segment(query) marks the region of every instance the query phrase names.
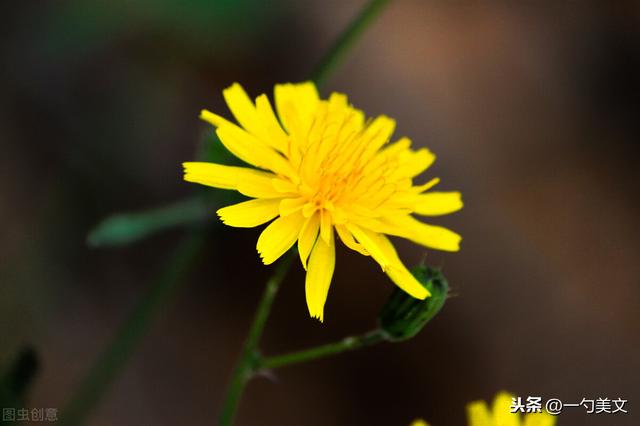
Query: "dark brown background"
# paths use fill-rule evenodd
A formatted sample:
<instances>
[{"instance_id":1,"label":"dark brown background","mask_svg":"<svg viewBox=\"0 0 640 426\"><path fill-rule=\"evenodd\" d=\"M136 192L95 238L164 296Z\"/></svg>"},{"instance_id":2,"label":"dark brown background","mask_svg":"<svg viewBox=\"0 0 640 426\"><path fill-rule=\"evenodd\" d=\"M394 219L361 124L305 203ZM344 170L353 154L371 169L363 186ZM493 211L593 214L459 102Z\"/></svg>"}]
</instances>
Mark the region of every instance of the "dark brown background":
<instances>
[{"instance_id":1,"label":"dark brown background","mask_svg":"<svg viewBox=\"0 0 640 426\"><path fill-rule=\"evenodd\" d=\"M436 426L464 425L464 404L506 388L521 396L561 397L566 403L600 397L629 399L629 416L588 415L576 408L559 418L558 426L638 424L640 262L639 257L638 151L640 92L640 9L634 1L498 2L396 0L366 34L322 92L346 91L354 104L371 114L385 113L399 120L398 132L439 154L431 174L442 177L441 188L462 190L466 209L436 222L457 229L464 238L460 254L426 253L427 263L443 266L456 295L423 334L406 343L379 347L277 372L274 380L260 378L251 383L240 408L238 425L404 425L423 415ZM4 229L0 245L0 365L6 365L25 344L36 347L42 366L31 394L30 407L59 407L165 262L181 231L171 231L123 249L88 249L85 234L105 215L164 204L187 194L193 187L181 181L180 161L193 159L199 138L209 128L196 118L202 106L227 114L220 91L239 80L256 96L277 82L302 80L363 1L135 1L88 2L78 1L4 2L0 35L0 219ZM225 386L269 270L261 265L254 248L258 230L224 229L211 236L201 261L92 418L93 425L206 425L218 414ZM264 352L275 353L325 342L369 328L392 285L371 260L340 249L323 325L309 318L304 304L303 275L298 265L285 282L264 336ZM412 265L426 256L423 249L400 242L403 258Z\"/></svg>"}]
</instances>

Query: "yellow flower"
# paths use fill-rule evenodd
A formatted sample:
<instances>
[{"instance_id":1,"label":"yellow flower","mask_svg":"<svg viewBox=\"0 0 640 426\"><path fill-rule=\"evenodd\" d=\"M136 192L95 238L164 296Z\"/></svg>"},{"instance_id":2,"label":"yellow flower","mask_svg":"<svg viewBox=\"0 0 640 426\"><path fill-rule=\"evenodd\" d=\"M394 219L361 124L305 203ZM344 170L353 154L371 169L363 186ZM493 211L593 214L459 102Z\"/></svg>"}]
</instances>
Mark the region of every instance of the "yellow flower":
<instances>
[{"instance_id":1,"label":"yellow flower","mask_svg":"<svg viewBox=\"0 0 640 426\"><path fill-rule=\"evenodd\" d=\"M503 391L497 394L494 399L491 411L485 401L478 401L470 403L467 407L467 411L469 426L554 426L557 418L545 412L541 413L532 413L526 414L522 420L520 413L511 413L511 407L513 395Z\"/></svg>"},{"instance_id":2,"label":"yellow flower","mask_svg":"<svg viewBox=\"0 0 640 426\"><path fill-rule=\"evenodd\" d=\"M335 264L335 232L346 246L377 261L393 282L413 297L424 299L430 295L405 267L385 234L402 237L427 247L448 251L459 251L460 236L445 228L424 224L411 215L435 216L454 212L462 207L460 192L425 192L438 183L437 177L417 187L412 180L434 163L435 157L428 149L411 150L407 137L388 144L396 123L385 115L367 121L363 112L349 105L344 94L334 93L326 100L321 100L313 82L275 85L275 113L266 95L257 96L254 104L239 84L234 84L222 93L239 126L205 109L200 117L215 126L220 140L232 154L255 168L230 166L199 162L184 162L185 180L219 188L235 190L253 199L220 209L216 212L225 224L236 227L255 227L272 221L262 232L257 243L257 250L265 264L273 263L297 242L300 259L307 272L305 286L307 304L311 316L323 321L323 311Z\"/></svg>"},{"instance_id":3,"label":"yellow flower","mask_svg":"<svg viewBox=\"0 0 640 426\"><path fill-rule=\"evenodd\" d=\"M511 413L511 407L513 395L503 391L497 394L494 400L491 411L485 401L476 401L467 405L467 412L468 426L554 426L557 418L545 412L539 413L530 413L525 415L522 421L520 413ZM430 426L423 419L417 419L410 426Z\"/></svg>"}]
</instances>

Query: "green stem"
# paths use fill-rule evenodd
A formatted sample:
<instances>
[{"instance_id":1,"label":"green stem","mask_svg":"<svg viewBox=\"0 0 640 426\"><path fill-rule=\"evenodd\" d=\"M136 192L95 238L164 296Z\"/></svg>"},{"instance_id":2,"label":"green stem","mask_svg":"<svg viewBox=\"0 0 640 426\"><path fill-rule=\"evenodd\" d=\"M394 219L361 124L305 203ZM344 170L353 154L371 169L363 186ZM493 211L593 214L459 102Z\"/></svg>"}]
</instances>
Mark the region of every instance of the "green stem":
<instances>
[{"instance_id":1,"label":"green stem","mask_svg":"<svg viewBox=\"0 0 640 426\"><path fill-rule=\"evenodd\" d=\"M259 340L272 303L280 283L297 251L291 250L286 261L283 260L267 285L248 338L245 343L242 355L235 369L226 397L222 412L220 424L224 426L231 425L236 411L239 400L246 384L258 365L259 359L256 349ZM366 28L382 10L389 0L371 0L345 30L312 73L312 79L318 86L322 86L329 75ZM379 332L373 332L358 338L347 338L340 342L290 355L294 357L292 362L289 358L284 363L281 359L279 367L288 363L301 362L350 350L376 343L384 339ZM264 368L264 363L259 365Z\"/></svg>"},{"instance_id":2,"label":"green stem","mask_svg":"<svg viewBox=\"0 0 640 426\"><path fill-rule=\"evenodd\" d=\"M341 61L345 55L362 33L369 25L380 13L390 0L371 0L362 10L335 42L331 48L322 59L312 74L312 80L319 86L324 85L328 76Z\"/></svg>"},{"instance_id":3,"label":"green stem","mask_svg":"<svg viewBox=\"0 0 640 426\"><path fill-rule=\"evenodd\" d=\"M146 333L152 321L163 308L180 283L199 252L204 240L204 236L202 232L187 235L176 249L173 256L159 276L157 281L142 298L126 321L119 329L112 342L107 347L105 351L96 361L86 377L77 389L69 403L61 412L59 425L73 426L83 424L92 410L104 395L110 384L124 367L141 340Z\"/></svg>"},{"instance_id":4,"label":"green stem","mask_svg":"<svg viewBox=\"0 0 640 426\"><path fill-rule=\"evenodd\" d=\"M235 368L223 407L220 422L221 426L226 426L232 423L243 390L246 383L250 378L257 360L258 356L256 349L274 300L280 285L286 274L292 261L296 254L296 250L290 250L279 263L274 273L268 281L264 291L248 336L245 342L242 354Z\"/></svg>"},{"instance_id":5,"label":"green stem","mask_svg":"<svg viewBox=\"0 0 640 426\"><path fill-rule=\"evenodd\" d=\"M345 352L377 344L386 340L386 336L384 332L380 330L374 330L370 332L359 336L345 338L340 341L300 351L282 355L264 358L259 361L257 365L258 369L273 369L281 367L310 361L339 354Z\"/></svg>"}]
</instances>

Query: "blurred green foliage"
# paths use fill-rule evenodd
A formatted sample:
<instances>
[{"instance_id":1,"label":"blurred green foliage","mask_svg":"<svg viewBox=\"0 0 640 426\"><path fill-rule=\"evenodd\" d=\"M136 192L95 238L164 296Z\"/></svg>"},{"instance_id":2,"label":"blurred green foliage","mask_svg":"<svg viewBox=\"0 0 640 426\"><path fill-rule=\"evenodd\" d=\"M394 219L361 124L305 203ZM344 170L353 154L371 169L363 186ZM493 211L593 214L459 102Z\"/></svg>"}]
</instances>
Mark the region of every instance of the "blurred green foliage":
<instances>
[{"instance_id":1,"label":"blurred green foliage","mask_svg":"<svg viewBox=\"0 0 640 426\"><path fill-rule=\"evenodd\" d=\"M204 201L199 197L191 197L175 203L141 212L116 214L107 218L98 224L89 234L87 238L88 244L93 247L126 245L148 237L158 232L178 226L187 225L201 220L206 217L209 210Z\"/></svg>"},{"instance_id":2,"label":"blurred green foliage","mask_svg":"<svg viewBox=\"0 0 640 426\"><path fill-rule=\"evenodd\" d=\"M198 186L196 195L162 206L138 212L126 213L118 213L106 218L90 231L87 240L88 245L94 247L119 246L130 244L151 236L159 232L181 226L187 226L201 222L208 217L215 217L215 210L221 206L235 202L240 201L241 197L234 191L227 191ZM202 140L199 146L197 158L209 162L230 165L243 165L238 159L227 151L213 131L209 131ZM216 220L210 223L218 223Z\"/></svg>"},{"instance_id":3,"label":"blurred green foliage","mask_svg":"<svg viewBox=\"0 0 640 426\"><path fill-rule=\"evenodd\" d=\"M24 407L28 390L38 370L39 366L37 355L34 349L30 347L26 347L20 352L15 360L9 368L2 372L0 379L0 407L11 408Z\"/></svg>"},{"instance_id":4,"label":"blurred green foliage","mask_svg":"<svg viewBox=\"0 0 640 426\"><path fill-rule=\"evenodd\" d=\"M100 45L120 36L130 36L137 33L166 35L167 40L177 40L194 48L209 50L213 48L223 47L229 41L219 37L221 33L243 33L242 39L249 39L278 13L278 2L267 2L255 0L139 0L134 2L125 0L97 1L76 0L63 3L57 2L51 3L48 33L52 35L48 40L48 48L50 53L71 52L80 52L94 49Z\"/></svg>"}]
</instances>

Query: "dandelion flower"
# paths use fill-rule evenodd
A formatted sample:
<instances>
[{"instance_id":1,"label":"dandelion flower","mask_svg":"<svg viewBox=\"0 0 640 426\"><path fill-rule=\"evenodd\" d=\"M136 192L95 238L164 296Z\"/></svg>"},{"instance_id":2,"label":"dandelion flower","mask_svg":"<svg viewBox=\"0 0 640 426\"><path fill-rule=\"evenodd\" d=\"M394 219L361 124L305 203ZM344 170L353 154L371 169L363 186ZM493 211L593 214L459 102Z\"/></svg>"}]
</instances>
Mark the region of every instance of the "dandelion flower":
<instances>
[{"instance_id":1,"label":"dandelion flower","mask_svg":"<svg viewBox=\"0 0 640 426\"><path fill-rule=\"evenodd\" d=\"M554 426L557 418L546 412L528 413L523 417L518 413L511 413L511 406L514 396L504 391L497 394L494 399L492 408L490 410L486 402L482 401L475 401L467 405L467 414L468 426ZM417 419L409 426L430 426L423 419Z\"/></svg>"},{"instance_id":2,"label":"dandelion flower","mask_svg":"<svg viewBox=\"0 0 640 426\"><path fill-rule=\"evenodd\" d=\"M491 410L485 401L476 401L468 404L467 408L468 426L554 426L556 422L556 418L550 414L545 412L535 413L528 413L522 418L520 414L511 412L511 407L513 395L506 392L500 392L495 396Z\"/></svg>"},{"instance_id":3,"label":"dandelion flower","mask_svg":"<svg viewBox=\"0 0 640 426\"><path fill-rule=\"evenodd\" d=\"M462 206L460 192L426 192L440 181L436 178L417 186L413 180L434 162L436 156L425 148L413 150L409 139L402 138L390 144L396 121L383 115L367 121L363 112L350 105L345 94L334 93L326 100L320 99L314 83L275 85L275 111L266 95L257 96L254 104L239 83L234 84L222 93L238 125L205 109L200 117L214 126L221 142L231 153L252 167L238 167L202 162L184 162L185 180L218 188L235 190L252 199L217 210L217 214L226 225L237 227L255 227L270 222L258 238L257 250L264 264L272 264L297 242L300 260L306 270L305 291L309 314L322 322L324 307L335 266L335 235L349 248L374 259L394 283L415 298L424 299L430 294L404 266L387 235L402 237L427 247L447 251L458 251L461 237L448 229L423 223L412 215L435 216L458 211Z\"/></svg>"}]
</instances>

